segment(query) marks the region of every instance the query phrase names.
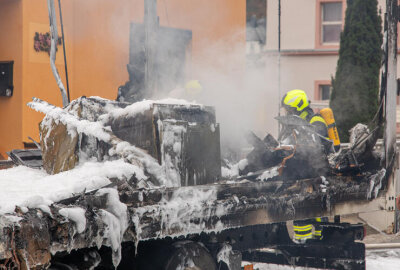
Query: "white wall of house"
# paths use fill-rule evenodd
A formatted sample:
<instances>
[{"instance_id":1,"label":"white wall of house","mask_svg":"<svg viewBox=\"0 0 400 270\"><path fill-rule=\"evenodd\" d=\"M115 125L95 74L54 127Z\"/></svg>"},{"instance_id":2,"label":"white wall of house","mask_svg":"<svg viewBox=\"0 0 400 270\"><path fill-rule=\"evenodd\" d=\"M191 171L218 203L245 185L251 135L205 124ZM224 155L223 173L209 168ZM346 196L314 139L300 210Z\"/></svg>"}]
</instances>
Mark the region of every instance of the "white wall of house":
<instances>
[{"instance_id":1,"label":"white wall of house","mask_svg":"<svg viewBox=\"0 0 400 270\"><path fill-rule=\"evenodd\" d=\"M289 49L293 50L294 49L298 50L303 49L314 49L315 31L315 13L315 7L316 5L315 0L281 0L281 49L285 50ZM267 44L266 46L268 50L278 50L278 0L267 0Z\"/></svg>"},{"instance_id":2,"label":"white wall of house","mask_svg":"<svg viewBox=\"0 0 400 270\"><path fill-rule=\"evenodd\" d=\"M309 95L313 100L314 92L314 81L330 80L332 75L334 75L337 61L337 57L328 55L316 55L314 56L283 56L281 59L281 69L282 73L281 78L281 84L283 92L292 89L306 89Z\"/></svg>"}]
</instances>

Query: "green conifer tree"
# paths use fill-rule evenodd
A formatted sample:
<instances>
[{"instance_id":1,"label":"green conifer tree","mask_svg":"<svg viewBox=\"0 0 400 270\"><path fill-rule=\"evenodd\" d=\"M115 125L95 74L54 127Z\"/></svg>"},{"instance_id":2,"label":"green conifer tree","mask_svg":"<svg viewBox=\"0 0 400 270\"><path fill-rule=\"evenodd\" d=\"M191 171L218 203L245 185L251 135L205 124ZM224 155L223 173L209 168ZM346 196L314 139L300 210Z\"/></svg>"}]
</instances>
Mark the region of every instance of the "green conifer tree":
<instances>
[{"instance_id":1,"label":"green conifer tree","mask_svg":"<svg viewBox=\"0 0 400 270\"><path fill-rule=\"evenodd\" d=\"M333 87L330 102L330 106L334 113L341 141L347 142L349 137L349 131L355 124L360 123L368 124L373 118L378 108L379 76L382 54L381 48L382 40L382 23L381 18L378 14L378 4L377 0L347 0L347 8L344 29L341 35L340 44L339 56L335 78L331 78Z\"/></svg>"}]
</instances>

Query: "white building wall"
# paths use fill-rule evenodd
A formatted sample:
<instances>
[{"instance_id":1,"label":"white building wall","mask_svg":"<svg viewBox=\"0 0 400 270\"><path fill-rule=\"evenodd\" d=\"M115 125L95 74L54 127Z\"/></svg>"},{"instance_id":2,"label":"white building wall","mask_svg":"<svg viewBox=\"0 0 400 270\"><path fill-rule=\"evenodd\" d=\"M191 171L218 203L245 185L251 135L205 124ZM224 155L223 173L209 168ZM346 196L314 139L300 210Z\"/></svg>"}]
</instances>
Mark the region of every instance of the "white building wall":
<instances>
[{"instance_id":1,"label":"white building wall","mask_svg":"<svg viewBox=\"0 0 400 270\"><path fill-rule=\"evenodd\" d=\"M281 0L281 50L308 50L315 49L317 14L317 0ZM267 50L278 50L278 0L267 0L267 42L266 46ZM382 10L382 15L385 11L386 0L378 0L378 8Z\"/></svg>"},{"instance_id":2,"label":"white building wall","mask_svg":"<svg viewBox=\"0 0 400 270\"><path fill-rule=\"evenodd\" d=\"M315 27L316 19L314 15L316 5L315 1L305 0L291 0L287 1L283 0L281 3L281 50L292 50L313 49L315 44ZM267 19L267 50L278 50L278 0L268 0Z\"/></svg>"},{"instance_id":3,"label":"white building wall","mask_svg":"<svg viewBox=\"0 0 400 270\"><path fill-rule=\"evenodd\" d=\"M316 55L314 56L283 56L281 63L281 83L283 91L286 92L287 90L296 89L296 88L305 90L311 100L314 100L314 82L317 80L330 80L335 73L337 60L337 56L333 55L324 55L322 56Z\"/></svg>"}]
</instances>

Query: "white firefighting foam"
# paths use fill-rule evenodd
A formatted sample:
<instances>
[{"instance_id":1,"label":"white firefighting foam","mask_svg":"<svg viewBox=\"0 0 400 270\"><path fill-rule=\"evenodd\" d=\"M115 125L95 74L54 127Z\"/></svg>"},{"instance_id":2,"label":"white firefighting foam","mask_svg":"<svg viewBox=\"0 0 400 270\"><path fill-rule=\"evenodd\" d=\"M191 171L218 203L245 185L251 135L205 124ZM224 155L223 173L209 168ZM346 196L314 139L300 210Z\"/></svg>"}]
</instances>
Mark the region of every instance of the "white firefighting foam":
<instances>
[{"instance_id":1,"label":"white firefighting foam","mask_svg":"<svg viewBox=\"0 0 400 270\"><path fill-rule=\"evenodd\" d=\"M43 211L51 214L49 206L53 203L80 193L100 189L95 195L100 196L107 194L107 209L101 209L99 213L106 227L104 235L99 236L95 239L98 247L104 244L111 247L113 251L113 262L116 267L121 259L121 241L130 221L136 226L137 241L141 240L142 224L141 219L146 216L160 217L162 225L159 237L165 235L179 235L183 233L191 233L222 230L224 226L220 221L211 227L206 223L211 216L221 216L225 213L225 209L213 205L218 197L216 188L205 189L190 187L183 187L169 195L164 193L160 203L150 206L138 207L129 215L126 204L120 203L117 190L104 187L110 183L110 178L129 179L134 175L139 182L149 182L145 170L160 181L160 186L146 185L141 187L161 188L164 192L166 187L179 187L181 183L180 174L172 170L181 160L181 139L186 130L184 126L170 125L167 120L159 124L163 133L162 150L169 149L168 153L163 151L164 166L159 165L157 161L142 150L126 142L117 140L112 137L110 127L104 125L111 115L121 117L142 113L155 103L160 104L176 104L180 106L190 106L194 104L181 100L168 99L159 101L145 101L136 103L122 109L113 107L105 108L102 115L96 116L98 121L83 111L79 118L74 109L67 111L38 100L29 105L33 108L47 114L41 125L51 125L51 119L61 122L65 125L70 134L85 134L106 142L117 141L109 152L110 156L120 158L116 160L99 162L80 156L80 163L73 169L53 175L49 175L43 170L32 169L22 166L0 171L0 214L12 213L17 205L25 212L30 208L39 208ZM61 208L58 213L75 223L76 233L83 233L86 228L86 220L84 208ZM129 163L130 158L140 161L143 166ZM91 121L81 119L87 117Z\"/></svg>"},{"instance_id":2,"label":"white firefighting foam","mask_svg":"<svg viewBox=\"0 0 400 270\"><path fill-rule=\"evenodd\" d=\"M400 249L396 249L394 250L374 250L366 252L366 269L371 270L383 270L381 269L390 270L398 270L400 263ZM258 270L312 270L316 268L298 267L286 266L269 264L259 263L253 263L253 269ZM251 262L242 262L242 266L249 265Z\"/></svg>"},{"instance_id":3,"label":"white firefighting foam","mask_svg":"<svg viewBox=\"0 0 400 270\"><path fill-rule=\"evenodd\" d=\"M224 209L214 205L217 198L217 188L202 189L197 187L181 187L181 188L173 192L170 197L164 194L160 202L155 205L139 207L133 209L134 213L131 217L137 231L139 240L141 240L142 224L141 219L148 216L160 217L162 227L157 237L178 235L182 235L182 231L193 233L197 233L210 230L217 231L223 229L223 225L220 221L212 228L208 228L206 221L212 216L220 217L225 213ZM196 223L192 221L196 219Z\"/></svg>"},{"instance_id":4,"label":"white firefighting foam","mask_svg":"<svg viewBox=\"0 0 400 270\"><path fill-rule=\"evenodd\" d=\"M41 206L48 206L53 203L83 192L98 189L110 184L110 178L128 179L134 175L139 178L145 177L141 168L127 163L121 160L100 162L88 161L71 170L54 175L49 175L43 170L32 169L24 166L20 166L4 170L0 170L0 214L10 213L14 212L15 206L34 208Z\"/></svg>"}]
</instances>

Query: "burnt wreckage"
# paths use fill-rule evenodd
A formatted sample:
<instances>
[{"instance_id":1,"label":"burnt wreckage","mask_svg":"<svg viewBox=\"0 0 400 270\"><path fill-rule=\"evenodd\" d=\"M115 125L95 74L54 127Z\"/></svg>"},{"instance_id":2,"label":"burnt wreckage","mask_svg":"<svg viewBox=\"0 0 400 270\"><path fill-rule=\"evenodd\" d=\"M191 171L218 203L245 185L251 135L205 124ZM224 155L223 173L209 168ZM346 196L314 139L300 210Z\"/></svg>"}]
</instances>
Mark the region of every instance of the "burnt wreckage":
<instances>
[{"instance_id":1,"label":"burnt wreckage","mask_svg":"<svg viewBox=\"0 0 400 270\"><path fill-rule=\"evenodd\" d=\"M364 236L364 226L341 223L339 215L384 210L394 213L395 230L399 225L395 199L397 161L394 130L396 54L397 1L388 0L385 48L386 55L382 77L381 104L377 119L378 127L370 132L360 126L353 131L354 139L350 147L328 157L321 147L307 140L320 140L312 133L308 125L296 119L284 117L279 118L289 142L279 138L280 143L270 136L262 140L250 133L249 140L254 147L247 160L239 164L241 176L223 180L221 173L219 126L216 122L214 109L177 100L143 101L132 104L96 98L79 98L63 108L59 108L35 98L28 106L46 115L40 125L40 151L13 150L9 154L15 164L43 168L49 176L73 171L87 161L102 163L119 161L130 166L132 173L108 179L108 184L97 189L85 190L47 205L34 207L19 206L0 217L0 266L5 269L161 269L240 269L242 260L333 269L365 269L365 246L359 242ZM335 217L334 222L322 223L322 240L297 244L290 239L285 222L321 216ZM379 131L385 121L384 151L374 149ZM125 89L134 100L138 89L128 83ZM149 11L155 1L146 1L145 11ZM147 90L152 88L150 80L145 83ZM143 74L147 79L152 74Z\"/></svg>"},{"instance_id":2,"label":"burnt wreckage","mask_svg":"<svg viewBox=\"0 0 400 270\"><path fill-rule=\"evenodd\" d=\"M300 145L282 146L281 160L268 169L235 179L221 179L219 143L219 128L212 108L191 104L146 101L130 104L95 98L82 98L73 101L64 110L36 98L29 107L47 114L40 126L43 167L50 175L73 169L86 159L101 161L121 159L143 171L128 178L113 178L108 186L61 200L51 205L47 211L39 208L22 208L17 206L14 212L1 216L0 254L3 266L21 268L61 268L67 265L81 270L96 266L100 269L118 268L151 269L176 269L179 265L188 266L192 263L202 269L217 269L217 263L231 269L239 269L241 259L291 264L295 257L297 265L345 269L364 269L364 244L353 242L363 237L363 226L337 223L323 223L323 240L302 245L293 243L289 237L284 221L296 219L352 213L351 209L345 209L348 203L357 204L376 209L384 206L385 192L390 176L383 167L356 175L351 173L340 175L329 173L302 179L290 176L291 159L296 159L295 151ZM85 220L84 224L67 212L81 209ZM257 249L264 247L276 248L273 253ZM36 161L20 160L26 164ZM161 259L154 262L154 255ZM337 234L342 236L339 244ZM312 254L317 247L320 251Z\"/></svg>"},{"instance_id":3,"label":"burnt wreckage","mask_svg":"<svg viewBox=\"0 0 400 270\"><path fill-rule=\"evenodd\" d=\"M310 178L321 176L333 176L365 174L374 174L381 170L382 156L381 151L374 151L374 146L376 145L383 122L377 123L377 126L371 133L366 125L358 124L351 130L350 143L349 147L334 153L332 142L318 134L311 125L301 118L294 115L276 117L282 127L279 137L279 142L269 134L262 140L250 131L247 136L248 142L253 146L253 150L248 154L246 159L241 161L239 173L243 178L250 179L254 178L259 179L265 178L269 179L274 176L287 180ZM272 171L270 167L275 167ZM272 174L275 169L276 174Z\"/></svg>"}]
</instances>

